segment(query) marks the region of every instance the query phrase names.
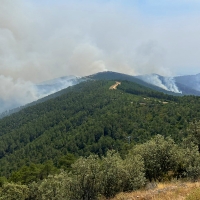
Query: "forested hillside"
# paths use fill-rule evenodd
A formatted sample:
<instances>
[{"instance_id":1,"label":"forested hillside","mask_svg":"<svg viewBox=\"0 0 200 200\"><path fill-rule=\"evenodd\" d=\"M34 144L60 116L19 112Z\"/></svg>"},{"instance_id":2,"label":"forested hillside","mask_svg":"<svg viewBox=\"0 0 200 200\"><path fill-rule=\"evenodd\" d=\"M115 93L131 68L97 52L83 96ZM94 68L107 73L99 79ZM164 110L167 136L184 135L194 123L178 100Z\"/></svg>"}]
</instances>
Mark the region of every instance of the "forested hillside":
<instances>
[{"instance_id":1,"label":"forested hillside","mask_svg":"<svg viewBox=\"0 0 200 200\"><path fill-rule=\"evenodd\" d=\"M181 94L168 91L156 86L143 81L133 76L120 73L108 71L104 72L101 72L88 76L80 78L76 78L71 81L71 85L75 85L81 82L83 82L89 80L108 80L112 81L117 80L124 81L128 81L141 85L159 92L163 92L163 93L177 96L181 96ZM64 80L68 77L60 77L62 78L55 79L48 81L47 81L42 84L37 86L39 90L47 94L50 93L47 91L58 91L59 88L64 88L64 85L68 85L70 84L60 80ZM61 95L63 91L66 92L66 90L62 90L62 91L51 94L44 97L38 100L22 106L4 112L0 114L0 118L10 115L19 111L27 107L35 105L46 101L49 99L51 99Z\"/></svg>"},{"instance_id":2,"label":"forested hillside","mask_svg":"<svg viewBox=\"0 0 200 200\"><path fill-rule=\"evenodd\" d=\"M6 116L8 116L21 110L27 107L29 107L46 101L49 99L51 99L61 95L63 91L66 92L66 90L62 90L61 92L60 89L70 84L66 81L71 79L70 85L74 85L89 80L108 80L112 81L116 80L121 81L129 81L140 85L145 87L146 88L150 89L170 95L176 96L191 95L200 96L199 92L191 88L189 88L181 83L176 83L180 89L181 93L177 93L170 91L164 89L160 87L146 82L140 79L139 76L133 76L125 74L109 71L105 71L107 72L101 72L88 76L87 76L80 78L72 77L62 77L48 81L45 82L39 85L37 85L39 91L40 90L45 94L46 92L46 94L50 93L50 91L60 91L46 96L33 102L27 104L10 110L8 110L2 113L0 113L0 118L2 118ZM163 79L167 77L162 77Z\"/></svg>"},{"instance_id":3,"label":"forested hillside","mask_svg":"<svg viewBox=\"0 0 200 200\"><path fill-rule=\"evenodd\" d=\"M127 82L122 82L121 86L118 86L118 90L109 90L110 85L114 83L113 81L88 81L62 91L60 96L40 104L27 108L0 121L0 163L2 175L9 175L10 170L15 170L19 167L30 162L41 163L52 158L55 164L58 158L68 152L77 155L82 155L87 156L93 153L100 155L104 155L108 149L114 149L124 154L129 147L128 140L131 144L145 142L154 135L159 134L166 136L171 136L177 141L179 141L188 134L188 129L191 121L200 119L199 97L175 97L162 94L133 83Z\"/></svg>"},{"instance_id":4,"label":"forested hillside","mask_svg":"<svg viewBox=\"0 0 200 200\"><path fill-rule=\"evenodd\" d=\"M94 168L100 174L112 167L118 173L125 173L124 180L120 180L120 184L127 182L128 185L118 185L118 179L112 181L111 177L107 177L112 182L117 185L109 186L110 182L104 182L110 190L103 189L102 194L109 197L120 191L135 189L145 184L145 179L152 180L161 180L167 175L170 170L174 172L173 176L187 176L186 174L194 169L189 168L191 159L194 164L199 159L198 148L200 141L199 137L200 131L199 127L200 111L200 97L188 96L180 97L167 95L159 92L154 91L138 84L126 81L121 81L116 90L109 90L110 86L116 81L96 80L81 83L63 90L53 98L39 104L24 109L19 112L0 120L0 168L1 176L7 177L9 181L20 182L25 184L44 179L50 174L58 174L60 169L72 171L78 182L85 168L93 170ZM52 180L53 181L62 179L70 184L67 186L72 187L69 180L74 179L69 175L64 173L63 175L57 175L52 179L48 179L50 185ZM92 183L97 188L93 188L95 195L100 193L100 186ZM88 199L80 197L74 197L74 199ZM106 181L97 176L100 182ZM88 159L84 158L78 158L81 156L86 157L90 156ZM134 168L131 168L131 163L135 163ZM190 175L194 178L198 177L199 170L196 176ZM151 164L147 163L151 157ZM168 159L167 164L162 163ZM126 170L123 166L129 166ZM33 187L44 187L36 185ZM106 177L108 174L101 174ZM188 161L183 159L188 157ZM138 180L138 185L134 177ZM171 150L166 153L167 149ZM155 136L155 140L151 138ZM118 154L114 153L114 149Z\"/></svg>"},{"instance_id":5,"label":"forested hillside","mask_svg":"<svg viewBox=\"0 0 200 200\"><path fill-rule=\"evenodd\" d=\"M133 76L116 72L108 71L104 72L100 72L89 76L86 78L90 78L94 80L114 80L129 81L140 85L156 91L165 93L166 94L180 96L182 95L179 93L175 93L164 89L160 87L146 82L140 79L136 76Z\"/></svg>"}]
</instances>

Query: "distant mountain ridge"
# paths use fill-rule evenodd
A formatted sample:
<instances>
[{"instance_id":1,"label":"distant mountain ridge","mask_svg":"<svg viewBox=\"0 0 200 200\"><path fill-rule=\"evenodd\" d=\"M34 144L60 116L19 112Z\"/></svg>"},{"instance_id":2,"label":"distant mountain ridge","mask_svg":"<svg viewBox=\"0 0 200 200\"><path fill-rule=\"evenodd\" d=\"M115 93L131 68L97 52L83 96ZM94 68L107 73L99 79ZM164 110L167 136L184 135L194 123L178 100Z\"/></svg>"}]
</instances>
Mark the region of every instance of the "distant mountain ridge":
<instances>
[{"instance_id":1,"label":"distant mountain ridge","mask_svg":"<svg viewBox=\"0 0 200 200\"><path fill-rule=\"evenodd\" d=\"M173 91L173 92L182 94L183 95L191 95L200 96L200 74L187 76L168 77L161 76L157 74L151 74L147 75L143 75L139 76L136 77L146 82L157 86L169 91Z\"/></svg>"},{"instance_id":2,"label":"distant mountain ridge","mask_svg":"<svg viewBox=\"0 0 200 200\"><path fill-rule=\"evenodd\" d=\"M140 79L139 77L125 74L120 73L116 72L109 71L105 72L101 72L91 75L86 78L88 78L96 80L124 80L139 84L148 88L152 89L156 91L162 92L166 94L179 96L181 94L176 93L172 91L169 91L158 86L154 84L152 84Z\"/></svg>"},{"instance_id":3,"label":"distant mountain ridge","mask_svg":"<svg viewBox=\"0 0 200 200\"><path fill-rule=\"evenodd\" d=\"M123 80L132 82L163 93L176 96L191 95L200 96L200 74L194 75L183 76L171 77L166 77L156 74L154 74L135 76L109 71L101 72L91 75L83 77L79 77L71 75L72 76L65 76L46 81L40 83L35 85L37 91L43 98L37 100L28 104L6 111L0 114L0 118L2 118L18 111L26 107L40 103L52 98L54 98L62 94L62 90L70 86L76 85L84 81L91 80Z\"/></svg>"},{"instance_id":4,"label":"distant mountain ridge","mask_svg":"<svg viewBox=\"0 0 200 200\"><path fill-rule=\"evenodd\" d=\"M195 75L190 75L170 77L162 76L158 74L151 74L135 76L130 75L116 72L108 71L104 72L101 72L87 76L83 77L78 77L73 75L61 77L42 82L36 85L37 90L45 95L48 95L61 90L70 86L75 85L81 82L89 79L98 80L104 80L102 79L111 80L117 79L121 80L125 80L137 83L155 90L158 91L163 92L167 94L178 95L176 94L189 95L195 95L200 96L200 73Z\"/></svg>"},{"instance_id":5,"label":"distant mountain ridge","mask_svg":"<svg viewBox=\"0 0 200 200\"><path fill-rule=\"evenodd\" d=\"M157 74L151 74L147 75L141 75L136 77L144 81L157 86L163 88L164 90L171 91L177 93L182 93L177 86L173 77L164 77Z\"/></svg>"},{"instance_id":6,"label":"distant mountain ridge","mask_svg":"<svg viewBox=\"0 0 200 200\"><path fill-rule=\"evenodd\" d=\"M180 76L174 77L174 78L177 84L178 83L188 87L198 91L200 91L200 72L199 74L193 75Z\"/></svg>"}]
</instances>

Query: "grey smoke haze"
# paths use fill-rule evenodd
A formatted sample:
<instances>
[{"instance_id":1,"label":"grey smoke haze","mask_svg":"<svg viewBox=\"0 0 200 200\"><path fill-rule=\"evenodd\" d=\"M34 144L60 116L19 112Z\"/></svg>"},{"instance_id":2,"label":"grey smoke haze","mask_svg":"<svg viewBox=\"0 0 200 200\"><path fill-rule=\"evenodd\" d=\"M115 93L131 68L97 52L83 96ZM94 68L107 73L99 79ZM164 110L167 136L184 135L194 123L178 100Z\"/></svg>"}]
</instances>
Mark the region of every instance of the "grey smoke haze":
<instances>
[{"instance_id":1,"label":"grey smoke haze","mask_svg":"<svg viewBox=\"0 0 200 200\"><path fill-rule=\"evenodd\" d=\"M179 90L177 86L173 77L162 77L156 74L152 74L148 75L144 75L140 76L137 77L144 81L153 85L155 85L166 90L171 91L177 93L181 93L183 92Z\"/></svg>"},{"instance_id":2,"label":"grey smoke haze","mask_svg":"<svg viewBox=\"0 0 200 200\"><path fill-rule=\"evenodd\" d=\"M0 0L0 81L1 85L0 90L0 99L2 99L2 111L8 108L11 104L21 105L40 98L43 94L39 93L35 88L35 83L54 78L69 75L74 75L83 76L106 70L116 71L135 75L142 74L155 73L163 75L189 74L198 72L200 61L200 36L199 15L195 14L159 16L149 16L140 11L139 7L126 5L121 1L107 1L103 0L87 1L72 0L64 1L60 0L56 1L20 0ZM189 71L188 67L194 71Z\"/></svg>"}]
</instances>

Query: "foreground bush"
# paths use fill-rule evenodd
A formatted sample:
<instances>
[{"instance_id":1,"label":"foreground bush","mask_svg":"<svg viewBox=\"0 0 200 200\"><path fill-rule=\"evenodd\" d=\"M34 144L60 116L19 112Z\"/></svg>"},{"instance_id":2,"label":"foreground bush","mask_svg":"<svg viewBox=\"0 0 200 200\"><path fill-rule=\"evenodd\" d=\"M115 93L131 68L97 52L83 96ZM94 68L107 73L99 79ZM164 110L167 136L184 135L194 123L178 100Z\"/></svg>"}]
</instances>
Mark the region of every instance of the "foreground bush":
<instances>
[{"instance_id":1,"label":"foreground bush","mask_svg":"<svg viewBox=\"0 0 200 200\"><path fill-rule=\"evenodd\" d=\"M123 160L117 152L113 151L108 151L107 156L100 159L96 156L90 156L87 158L81 158L77 160L73 166L72 164L73 180L71 190L72 194L71 199L94 199L92 200L98 199L98 195L102 195L108 198L113 196L118 193L122 191L132 190L140 187L144 185L145 181L144 172L143 174L144 168L143 160L139 157L132 157L129 159Z\"/></svg>"},{"instance_id":2,"label":"foreground bush","mask_svg":"<svg viewBox=\"0 0 200 200\"><path fill-rule=\"evenodd\" d=\"M139 155L128 155L123 164L126 171L127 177L126 176L127 180L126 179L125 184L124 191L132 191L137 189L145 185L146 180L145 175L145 169L144 162L143 158Z\"/></svg>"},{"instance_id":3,"label":"foreground bush","mask_svg":"<svg viewBox=\"0 0 200 200\"><path fill-rule=\"evenodd\" d=\"M177 178L182 176L195 181L200 177L200 155L198 149L193 143L189 143L185 146L177 146L171 138L165 138L162 136L158 135L146 143L135 146L123 160L118 153L114 151L108 151L106 156L102 157L101 159L96 155L92 155L87 158L82 157L75 161L75 163L70 166L70 170L60 172L58 175L50 175L46 178L42 180L37 180L32 176L38 170L21 170L12 176L12 180L17 180L19 183L7 183L5 178L2 178L0 189L0 199L13 200L44 200L48 199L61 200L98 200L100 195L109 198L115 196L117 193L135 190L145 185L147 179L158 181L165 180L166 176L172 176ZM19 180L26 180L27 185L20 184ZM30 180L35 180L34 182L30 182ZM52 169L49 166L48 169Z\"/></svg>"},{"instance_id":4,"label":"foreground bush","mask_svg":"<svg viewBox=\"0 0 200 200\"><path fill-rule=\"evenodd\" d=\"M72 171L69 173L64 171L58 175L50 176L46 179L42 180L38 182L34 182L30 184L28 189L29 193L27 200L43 200L47 199L62 200L91 200L89 199L96 200L101 195L102 195L108 198L113 196L120 192L130 190L136 189L144 185L145 181L144 172L144 164L142 158L138 156L135 157L133 156L124 160L120 156L119 154L113 151L109 151L106 157L101 158L100 160L98 156L92 155L87 158L79 158L72 166Z\"/></svg>"},{"instance_id":5,"label":"foreground bush","mask_svg":"<svg viewBox=\"0 0 200 200\"><path fill-rule=\"evenodd\" d=\"M183 160L184 165L186 173L186 176L193 181L196 181L200 176L200 155L198 150L198 146L191 144L189 147L185 148Z\"/></svg>"},{"instance_id":6,"label":"foreground bush","mask_svg":"<svg viewBox=\"0 0 200 200\"><path fill-rule=\"evenodd\" d=\"M159 181L168 180L174 178L187 178L193 181L197 180L200 176L200 154L198 148L198 146L191 142L186 143L188 144L183 144L179 146L169 137L165 138L161 135L157 135L149 141L143 144L137 145L130 151L128 157L138 155L142 157L144 161L145 177L150 181Z\"/></svg>"},{"instance_id":7,"label":"foreground bush","mask_svg":"<svg viewBox=\"0 0 200 200\"><path fill-rule=\"evenodd\" d=\"M2 187L1 189L0 187L0 199L3 200L26 200L29 196L29 190L28 186L24 185L17 184L11 183L5 183Z\"/></svg>"},{"instance_id":8,"label":"foreground bush","mask_svg":"<svg viewBox=\"0 0 200 200\"><path fill-rule=\"evenodd\" d=\"M85 200L86 199L93 199L93 200L97 199L97 198L101 191L102 185L102 173L100 169L100 161L98 157L99 156L93 156L93 155L86 158L81 158L76 161L72 166L72 170L73 174L72 173L73 180L71 184L71 200L81 199Z\"/></svg>"},{"instance_id":9,"label":"foreground bush","mask_svg":"<svg viewBox=\"0 0 200 200\"><path fill-rule=\"evenodd\" d=\"M28 199L33 200L45 200L49 199L60 200L71 200L71 194L70 190L71 182L72 182L71 177L69 177L67 173L63 172L58 175L52 176L50 176L42 181L35 183L37 182L33 182L33 183L29 185L29 192L30 194Z\"/></svg>"}]
</instances>

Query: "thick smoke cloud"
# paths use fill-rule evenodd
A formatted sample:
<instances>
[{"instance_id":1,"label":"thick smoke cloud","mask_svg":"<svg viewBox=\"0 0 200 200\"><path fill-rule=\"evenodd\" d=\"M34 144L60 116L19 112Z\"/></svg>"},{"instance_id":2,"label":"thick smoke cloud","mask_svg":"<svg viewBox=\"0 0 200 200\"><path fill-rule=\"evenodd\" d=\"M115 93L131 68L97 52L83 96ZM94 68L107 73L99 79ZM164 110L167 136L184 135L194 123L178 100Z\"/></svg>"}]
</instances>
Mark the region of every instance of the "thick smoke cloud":
<instances>
[{"instance_id":1,"label":"thick smoke cloud","mask_svg":"<svg viewBox=\"0 0 200 200\"><path fill-rule=\"evenodd\" d=\"M156 74L152 74L150 75L146 75L140 76L138 77L144 81L157 86L164 89L165 90L171 91L177 93L182 93L182 91L179 91L178 87L176 85L174 78L170 77L160 77L160 76Z\"/></svg>"},{"instance_id":2,"label":"thick smoke cloud","mask_svg":"<svg viewBox=\"0 0 200 200\"><path fill-rule=\"evenodd\" d=\"M14 4L12 0L1 0L0 15L0 51L1 55L0 68L0 73L5 76L9 76L29 81L37 82L65 75L71 74L81 76L87 75L107 69L135 74L140 73L140 63L143 67L142 72L152 72L151 68L161 71L157 59L157 53L155 49L160 47L152 41L151 33L146 34L146 22L141 23L140 16L131 13L126 14L124 10L120 10L119 5L110 3L105 4L97 3L81 3L77 1L70 1L66 4L58 6L50 5L45 7L42 3L39 7L29 1L21 0L16 0ZM151 49L142 53L141 48ZM146 60L144 64L143 58Z\"/></svg>"},{"instance_id":3,"label":"thick smoke cloud","mask_svg":"<svg viewBox=\"0 0 200 200\"><path fill-rule=\"evenodd\" d=\"M0 86L1 98L0 100L1 106L0 110L1 112L7 110L5 109L9 109L20 106L24 104L26 104L39 98L40 98L40 94L37 93L37 89L35 87L31 82L20 80L21 79L15 80L10 77L6 77L2 75L0 75Z\"/></svg>"},{"instance_id":4,"label":"thick smoke cloud","mask_svg":"<svg viewBox=\"0 0 200 200\"><path fill-rule=\"evenodd\" d=\"M180 16L165 17L161 19L154 17L148 17L139 11L136 7L132 6L131 9L120 1L80 1L76 0L62 1L49 1L25 0L0 0L0 81L1 85L0 90L0 99L2 99L2 111L9 108L9 105L20 105L35 100L43 95L39 93L35 88L35 84L47 80L58 77L70 75L84 76L101 71L110 70L136 75L141 74L155 73L163 75L173 75L179 72L186 72L186 67L192 65L195 71L200 63L200 40L199 36L200 28L197 24L199 20L199 16L187 16L183 18Z\"/></svg>"}]
</instances>

